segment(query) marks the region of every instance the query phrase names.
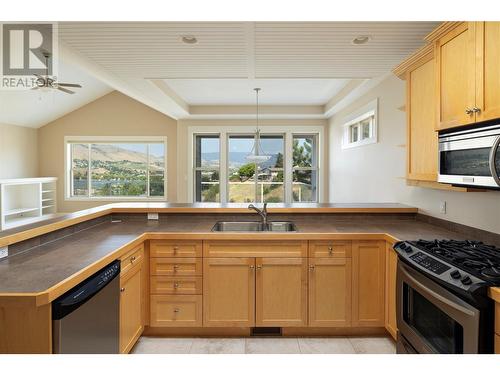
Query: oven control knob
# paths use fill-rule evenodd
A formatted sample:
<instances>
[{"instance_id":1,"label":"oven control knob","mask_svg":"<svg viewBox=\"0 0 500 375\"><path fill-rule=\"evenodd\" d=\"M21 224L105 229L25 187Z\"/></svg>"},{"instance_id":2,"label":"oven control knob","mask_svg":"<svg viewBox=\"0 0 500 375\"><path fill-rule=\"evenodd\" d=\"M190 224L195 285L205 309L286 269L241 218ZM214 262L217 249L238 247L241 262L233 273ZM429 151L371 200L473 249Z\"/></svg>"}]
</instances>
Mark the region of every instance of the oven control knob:
<instances>
[{"instance_id":1,"label":"oven control knob","mask_svg":"<svg viewBox=\"0 0 500 375\"><path fill-rule=\"evenodd\" d=\"M464 276L461 280L464 285L469 285L473 282L472 281L469 276Z\"/></svg>"},{"instance_id":2,"label":"oven control knob","mask_svg":"<svg viewBox=\"0 0 500 375\"><path fill-rule=\"evenodd\" d=\"M450 275L453 279L459 279L461 276L460 272L457 270L455 270L451 272Z\"/></svg>"},{"instance_id":3,"label":"oven control knob","mask_svg":"<svg viewBox=\"0 0 500 375\"><path fill-rule=\"evenodd\" d=\"M406 253L410 253L413 252L413 248L412 250L411 246L404 244L402 244L401 247Z\"/></svg>"}]
</instances>

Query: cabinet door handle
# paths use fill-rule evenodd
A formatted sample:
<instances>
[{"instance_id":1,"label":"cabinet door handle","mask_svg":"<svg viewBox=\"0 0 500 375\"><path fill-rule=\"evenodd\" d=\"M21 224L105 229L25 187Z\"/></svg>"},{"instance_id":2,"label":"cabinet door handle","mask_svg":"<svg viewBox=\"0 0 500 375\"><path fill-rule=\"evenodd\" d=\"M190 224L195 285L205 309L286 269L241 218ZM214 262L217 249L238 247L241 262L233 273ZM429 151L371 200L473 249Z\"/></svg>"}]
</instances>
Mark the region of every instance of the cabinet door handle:
<instances>
[{"instance_id":1,"label":"cabinet door handle","mask_svg":"<svg viewBox=\"0 0 500 375\"><path fill-rule=\"evenodd\" d=\"M474 110L469 108L466 108L465 113L469 115L472 115L474 112Z\"/></svg>"},{"instance_id":2,"label":"cabinet door handle","mask_svg":"<svg viewBox=\"0 0 500 375\"><path fill-rule=\"evenodd\" d=\"M250 265L249 268L252 270L254 270L255 266L254 265Z\"/></svg>"},{"instance_id":3,"label":"cabinet door handle","mask_svg":"<svg viewBox=\"0 0 500 375\"><path fill-rule=\"evenodd\" d=\"M120 292L124 292L125 290L126 289L122 287L121 289L120 287Z\"/></svg>"},{"instance_id":4,"label":"cabinet door handle","mask_svg":"<svg viewBox=\"0 0 500 375\"><path fill-rule=\"evenodd\" d=\"M477 113L481 112L481 109L477 107L473 107L472 110L474 113Z\"/></svg>"},{"instance_id":5,"label":"cabinet door handle","mask_svg":"<svg viewBox=\"0 0 500 375\"><path fill-rule=\"evenodd\" d=\"M261 270L262 269L262 265L257 265L256 269L257 267L257 270Z\"/></svg>"},{"instance_id":6,"label":"cabinet door handle","mask_svg":"<svg viewBox=\"0 0 500 375\"><path fill-rule=\"evenodd\" d=\"M131 263L133 263L136 259L135 255L134 257L133 255L130 259Z\"/></svg>"},{"instance_id":7,"label":"cabinet door handle","mask_svg":"<svg viewBox=\"0 0 500 375\"><path fill-rule=\"evenodd\" d=\"M309 268L311 272L314 271L315 267L314 265L310 265Z\"/></svg>"}]
</instances>

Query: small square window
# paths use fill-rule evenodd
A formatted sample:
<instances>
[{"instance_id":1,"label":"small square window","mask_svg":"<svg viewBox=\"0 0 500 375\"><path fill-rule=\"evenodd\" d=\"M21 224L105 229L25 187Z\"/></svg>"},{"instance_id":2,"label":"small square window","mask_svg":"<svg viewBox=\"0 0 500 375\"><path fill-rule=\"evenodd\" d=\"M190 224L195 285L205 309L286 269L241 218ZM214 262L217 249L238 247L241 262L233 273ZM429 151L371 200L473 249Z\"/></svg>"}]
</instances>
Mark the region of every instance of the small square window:
<instances>
[{"instance_id":1,"label":"small square window","mask_svg":"<svg viewBox=\"0 0 500 375\"><path fill-rule=\"evenodd\" d=\"M344 124L344 131L342 143L342 148L345 149L369 144L377 142L377 125L376 116L377 100L374 100L357 112L362 114L355 117L353 116L349 116L354 118Z\"/></svg>"}]
</instances>

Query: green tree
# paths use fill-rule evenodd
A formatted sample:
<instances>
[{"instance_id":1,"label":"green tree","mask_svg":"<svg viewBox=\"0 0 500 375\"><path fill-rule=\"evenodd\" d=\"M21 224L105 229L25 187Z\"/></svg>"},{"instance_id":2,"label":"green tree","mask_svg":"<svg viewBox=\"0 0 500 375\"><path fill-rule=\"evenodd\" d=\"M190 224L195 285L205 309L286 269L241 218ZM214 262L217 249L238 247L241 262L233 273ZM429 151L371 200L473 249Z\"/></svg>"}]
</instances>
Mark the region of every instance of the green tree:
<instances>
[{"instance_id":1,"label":"green tree","mask_svg":"<svg viewBox=\"0 0 500 375\"><path fill-rule=\"evenodd\" d=\"M240 167L238 171L239 176L241 181L250 179L255 173L255 163L249 163Z\"/></svg>"}]
</instances>

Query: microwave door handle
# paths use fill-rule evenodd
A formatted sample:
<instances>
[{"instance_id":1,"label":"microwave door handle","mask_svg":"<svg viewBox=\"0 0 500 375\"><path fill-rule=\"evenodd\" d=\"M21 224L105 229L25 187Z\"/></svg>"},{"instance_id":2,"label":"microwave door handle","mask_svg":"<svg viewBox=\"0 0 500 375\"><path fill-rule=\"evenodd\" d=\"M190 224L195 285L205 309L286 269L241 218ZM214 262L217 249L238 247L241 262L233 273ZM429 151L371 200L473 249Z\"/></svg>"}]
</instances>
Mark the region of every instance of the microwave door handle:
<instances>
[{"instance_id":1,"label":"microwave door handle","mask_svg":"<svg viewBox=\"0 0 500 375\"><path fill-rule=\"evenodd\" d=\"M497 136L490 151L489 160L490 171L493 178L497 184L499 187L500 185L500 179L497 172L496 165L496 156L500 143L500 136Z\"/></svg>"},{"instance_id":2,"label":"microwave door handle","mask_svg":"<svg viewBox=\"0 0 500 375\"><path fill-rule=\"evenodd\" d=\"M474 313L468 309L448 299L437 293L419 281L415 278L405 269L403 269L404 276L410 281L420 288L425 292L437 300L464 314L473 317Z\"/></svg>"}]
</instances>

